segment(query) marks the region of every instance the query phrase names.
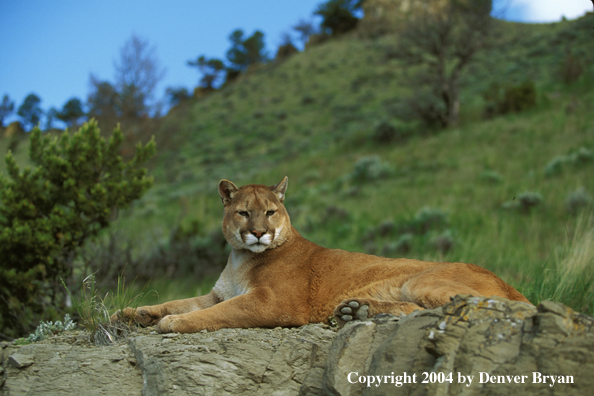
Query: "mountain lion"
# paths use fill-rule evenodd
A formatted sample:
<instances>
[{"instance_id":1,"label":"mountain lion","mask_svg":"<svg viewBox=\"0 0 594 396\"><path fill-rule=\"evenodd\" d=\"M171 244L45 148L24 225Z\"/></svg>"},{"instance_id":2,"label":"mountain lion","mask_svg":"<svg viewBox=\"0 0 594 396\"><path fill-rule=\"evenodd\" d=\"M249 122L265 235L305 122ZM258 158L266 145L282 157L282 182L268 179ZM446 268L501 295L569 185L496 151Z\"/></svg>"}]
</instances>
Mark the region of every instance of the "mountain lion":
<instances>
[{"instance_id":1,"label":"mountain lion","mask_svg":"<svg viewBox=\"0 0 594 396\"><path fill-rule=\"evenodd\" d=\"M232 250L226 266L211 292L207 295L133 309L126 308L123 314L143 325L156 325L160 332L192 333L207 329L294 326L327 321L332 314L340 325L352 320L369 318L379 313L408 314L415 310L440 307L457 294L480 296L495 295L518 301L529 302L523 295L488 270L473 264L428 262L409 259L393 259L321 247L303 238L291 224L289 216L283 203L289 180L285 177L281 182L271 187L260 185L247 185L239 188L228 180L220 181L218 189L224 208L222 230ZM112 321L120 318L118 313L112 316Z\"/></svg>"}]
</instances>

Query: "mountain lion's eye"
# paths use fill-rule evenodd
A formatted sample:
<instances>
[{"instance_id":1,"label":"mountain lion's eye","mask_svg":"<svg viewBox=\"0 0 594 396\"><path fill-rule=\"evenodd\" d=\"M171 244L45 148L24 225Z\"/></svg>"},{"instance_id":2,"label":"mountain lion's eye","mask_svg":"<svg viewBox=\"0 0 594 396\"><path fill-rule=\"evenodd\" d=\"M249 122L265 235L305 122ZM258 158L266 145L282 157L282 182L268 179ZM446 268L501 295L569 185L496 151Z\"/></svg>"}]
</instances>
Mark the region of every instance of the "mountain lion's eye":
<instances>
[{"instance_id":1,"label":"mountain lion's eye","mask_svg":"<svg viewBox=\"0 0 594 396\"><path fill-rule=\"evenodd\" d=\"M267 211L266 214L267 216L271 216L275 214L276 212L277 211L269 210L271 211Z\"/></svg>"},{"instance_id":2,"label":"mountain lion's eye","mask_svg":"<svg viewBox=\"0 0 594 396\"><path fill-rule=\"evenodd\" d=\"M247 211L239 211L238 214L244 217L248 217L249 215Z\"/></svg>"}]
</instances>

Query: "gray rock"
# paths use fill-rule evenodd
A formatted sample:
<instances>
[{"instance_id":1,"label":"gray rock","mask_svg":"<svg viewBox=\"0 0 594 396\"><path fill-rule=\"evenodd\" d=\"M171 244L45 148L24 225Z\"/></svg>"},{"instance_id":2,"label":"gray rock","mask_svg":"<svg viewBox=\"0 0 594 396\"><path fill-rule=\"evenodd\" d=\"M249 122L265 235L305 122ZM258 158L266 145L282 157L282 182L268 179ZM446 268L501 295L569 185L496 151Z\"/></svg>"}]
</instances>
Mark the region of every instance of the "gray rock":
<instances>
[{"instance_id":1,"label":"gray rock","mask_svg":"<svg viewBox=\"0 0 594 396\"><path fill-rule=\"evenodd\" d=\"M8 358L4 368L5 382L0 392L6 395L69 395L80 394L90 395L139 394L142 387L142 377L140 371L129 360L134 357L127 346L88 347L54 344L44 344L38 343L18 347L14 346L6 348L5 354Z\"/></svg>"},{"instance_id":2,"label":"gray rock","mask_svg":"<svg viewBox=\"0 0 594 396\"><path fill-rule=\"evenodd\" d=\"M319 390L321 383L321 374L325 365L327 353L335 332L321 325L309 325L287 331L280 329L267 330L263 329L223 329L216 332L181 335L176 342L163 344L160 337L148 336L136 337L129 342L142 370L144 381L142 395L164 395L172 393L179 395L222 395L226 394L297 395L302 384L311 389L309 394L314 394L316 385Z\"/></svg>"},{"instance_id":3,"label":"gray rock","mask_svg":"<svg viewBox=\"0 0 594 396\"><path fill-rule=\"evenodd\" d=\"M13 355L8 356L8 364L16 368L22 369L31 365L34 363L34 356L21 354L17 353L11 354Z\"/></svg>"},{"instance_id":4,"label":"gray rock","mask_svg":"<svg viewBox=\"0 0 594 396\"><path fill-rule=\"evenodd\" d=\"M58 339L23 346L3 345L0 349L0 395L70 395L74 394L211 395L452 395L580 395L589 394L594 385L594 318L574 312L560 303L544 302L536 308L527 304L500 299L459 296L442 308L414 312L407 316L379 315L369 320L348 322L340 331L318 324L289 329L230 329L192 334L154 335L149 328L135 335L124 345L90 348L73 335L70 341Z\"/></svg>"},{"instance_id":5,"label":"gray rock","mask_svg":"<svg viewBox=\"0 0 594 396\"><path fill-rule=\"evenodd\" d=\"M514 302L496 297L484 298L457 296L452 302L439 309L416 312L394 324L384 319L374 319L368 322L347 324L336 338L331 348L323 385L328 394L337 395L506 395L579 395L588 394L594 387L594 377L590 374L594 369L594 319L575 312L559 303L544 302L536 308L522 302ZM377 348L366 349L372 339L374 344L383 339ZM469 375L473 380L469 386Z\"/></svg>"}]
</instances>

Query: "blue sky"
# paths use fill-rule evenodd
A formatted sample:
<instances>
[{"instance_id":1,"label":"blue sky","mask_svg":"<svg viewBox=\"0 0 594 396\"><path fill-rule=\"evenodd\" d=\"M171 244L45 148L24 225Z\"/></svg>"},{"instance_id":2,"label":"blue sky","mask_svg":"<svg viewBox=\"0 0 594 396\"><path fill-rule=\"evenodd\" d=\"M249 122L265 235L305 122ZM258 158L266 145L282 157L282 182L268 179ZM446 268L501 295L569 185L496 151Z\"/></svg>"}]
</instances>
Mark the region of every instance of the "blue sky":
<instances>
[{"instance_id":1,"label":"blue sky","mask_svg":"<svg viewBox=\"0 0 594 396\"><path fill-rule=\"evenodd\" d=\"M89 91L89 77L91 73L103 80L114 81L114 64L120 49L133 33L145 39L155 46L162 66L166 69L165 77L159 85L157 95L161 99L167 86L184 86L190 89L197 85L199 78L198 70L185 65L187 61L201 55L222 58L229 47L228 35L238 28L249 34L258 29L264 32L268 51L273 55L281 40L282 32L288 32L301 19L312 20L312 14L321 0L220 0L216 1L194 0L157 1L153 0L111 0L93 1L59 0L0 0L0 37L4 38L0 51L0 97L7 93L18 107L29 93L34 92L42 99L42 108L46 110L53 106L60 109L69 98L77 97L85 101ZM526 22L544 22L559 21L562 16L572 19L592 10L591 0L495 0L496 6L506 5L504 19Z\"/></svg>"}]
</instances>

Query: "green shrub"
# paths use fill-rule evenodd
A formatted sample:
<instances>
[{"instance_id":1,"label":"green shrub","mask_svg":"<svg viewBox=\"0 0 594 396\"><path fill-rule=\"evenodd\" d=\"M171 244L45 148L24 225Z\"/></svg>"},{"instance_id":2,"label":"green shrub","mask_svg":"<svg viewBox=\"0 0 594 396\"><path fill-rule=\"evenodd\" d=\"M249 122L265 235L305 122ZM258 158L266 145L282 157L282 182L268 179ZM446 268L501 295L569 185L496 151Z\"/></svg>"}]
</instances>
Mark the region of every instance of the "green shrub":
<instances>
[{"instance_id":1,"label":"green shrub","mask_svg":"<svg viewBox=\"0 0 594 396\"><path fill-rule=\"evenodd\" d=\"M541 194L534 192L524 192L518 196L519 207L523 212L528 213L535 207L543 203L543 198Z\"/></svg>"},{"instance_id":2,"label":"green shrub","mask_svg":"<svg viewBox=\"0 0 594 396\"><path fill-rule=\"evenodd\" d=\"M414 234L406 233L400 236L395 242L389 242L384 245L382 252L383 255L390 256L396 254L407 254L412 250L414 238Z\"/></svg>"},{"instance_id":3,"label":"green shrub","mask_svg":"<svg viewBox=\"0 0 594 396\"><path fill-rule=\"evenodd\" d=\"M387 122L383 121L375 127L374 132L372 137L375 142L379 144L388 144L401 142L405 142L410 136L410 132L406 130L399 129Z\"/></svg>"},{"instance_id":4,"label":"green shrub","mask_svg":"<svg viewBox=\"0 0 594 396\"><path fill-rule=\"evenodd\" d=\"M283 120L287 118L288 114L285 110L281 110L274 113L275 117L279 120Z\"/></svg>"},{"instance_id":5,"label":"green shrub","mask_svg":"<svg viewBox=\"0 0 594 396\"><path fill-rule=\"evenodd\" d=\"M26 168L22 173L11 153L7 153L6 160L8 177L0 176L0 332L12 337L27 332L32 324L54 313L63 303L65 295L59 278L70 279L76 250L89 238L108 226L114 212L140 197L152 184L152 180L139 165L153 155L155 148L154 140L145 145L138 144L135 156L129 161L124 161L117 151L124 140L122 132L117 128L107 142L102 137L95 121L84 124L75 134L63 133L59 139L42 135L38 127L31 132L30 157L36 168Z\"/></svg>"},{"instance_id":6,"label":"green shrub","mask_svg":"<svg viewBox=\"0 0 594 396\"><path fill-rule=\"evenodd\" d=\"M572 54L573 53L568 52L559 69L559 74L561 79L566 85L570 85L577 81L582 75L584 71L584 64L583 60L579 57Z\"/></svg>"},{"instance_id":7,"label":"green shrub","mask_svg":"<svg viewBox=\"0 0 594 396\"><path fill-rule=\"evenodd\" d=\"M480 176L480 180L492 184L497 184L502 183L504 179L502 175L495 171L490 170L486 170L482 172Z\"/></svg>"},{"instance_id":8,"label":"green shrub","mask_svg":"<svg viewBox=\"0 0 594 396\"><path fill-rule=\"evenodd\" d=\"M386 237L392 234L395 229L395 224L391 221L388 220L381 223L376 229L378 236L382 237Z\"/></svg>"},{"instance_id":9,"label":"green shrub","mask_svg":"<svg viewBox=\"0 0 594 396\"><path fill-rule=\"evenodd\" d=\"M68 314L65 314L64 321L46 322L42 321L37 327L35 331L27 337L27 341L31 342L36 342L41 341L51 336L67 331L74 329L76 325L72 320Z\"/></svg>"},{"instance_id":10,"label":"green shrub","mask_svg":"<svg viewBox=\"0 0 594 396\"><path fill-rule=\"evenodd\" d=\"M392 221L385 221L377 226L370 229L362 239L362 242L367 252L375 254L380 246L383 246L381 250L381 254L391 256L398 254L407 254L416 246L432 247L443 254L447 253L453 249L455 245L451 230L447 229L448 224L447 213L437 208L424 207L417 212L413 217L407 220L402 220L396 223ZM429 239L430 235L435 235L433 238Z\"/></svg>"},{"instance_id":11,"label":"green shrub","mask_svg":"<svg viewBox=\"0 0 594 396\"><path fill-rule=\"evenodd\" d=\"M445 230L449 223L447 217L447 213L437 208L424 207L418 211L411 219L399 221L396 225L393 221L386 221L377 226L370 229L363 239L363 243L373 241L377 238L395 237L407 234L415 236L423 236L427 234L431 231L441 231Z\"/></svg>"},{"instance_id":12,"label":"green shrub","mask_svg":"<svg viewBox=\"0 0 594 396\"><path fill-rule=\"evenodd\" d=\"M331 205L327 207L326 206L326 210L320 222L324 223L336 220L341 221L345 221L350 220L350 215L348 211L342 208Z\"/></svg>"},{"instance_id":13,"label":"green shrub","mask_svg":"<svg viewBox=\"0 0 594 396\"><path fill-rule=\"evenodd\" d=\"M569 162L577 166L593 163L594 161L594 153L592 150L582 147L577 150L569 155Z\"/></svg>"},{"instance_id":14,"label":"green shrub","mask_svg":"<svg viewBox=\"0 0 594 396\"><path fill-rule=\"evenodd\" d=\"M484 111L484 115L488 118L498 115L521 112L536 107L536 88L533 82L527 81L521 84L509 86L505 88L496 83L491 84L489 88L483 92L483 97L486 103Z\"/></svg>"},{"instance_id":15,"label":"green shrub","mask_svg":"<svg viewBox=\"0 0 594 396\"><path fill-rule=\"evenodd\" d=\"M501 208L505 210L515 210L519 209L520 205L519 202L514 199L515 200L503 202L501 205Z\"/></svg>"},{"instance_id":16,"label":"green shrub","mask_svg":"<svg viewBox=\"0 0 594 396\"><path fill-rule=\"evenodd\" d=\"M391 106L391 111L393 116L406 122L413 122L420 121L426 126L430 128L444 128L449 125L444 117L447 112L446 107L441 99L436 97L432 90L424 88L417 88L412 95L396 101Z\"/></svg>"},{"instance_id":17,"label":"green shrub","mask_svg":"<svg viewBox=\"0 0 594 396\"><path fill-rule=\"evenodd\" d=\"M579 149L572 151L569 155L561 156L557 156L546 165L544 170L545 176L553 176L561 173L566 165L571 165L577 168L582 166L587 165L594 163L594 151L584 147L580 147Z\"/></svg>"},{"instance_id":18,"label":"green shrub","mask_svg":"<svg viewBox=\"0 0 594 396\"><path fill-rule=\"evenodd\" d=\"M362 183L376 180L389 175L391 169L389 165L381 160L378 156L361 157L355 164L353 170L349 175L350 179L355 182Z\"/></svg>"},{"instance_id":19,"label":"green shrub","mask_svg":"<svg viewBox=\"0 0 594 396\"><path fill-rule=\"evenodd\" d=\"M505 90L503 101L500 105L500 112L503 114L513 112L521 112L532 108L536 106L536 89L533 82L525 82L519 85L510 87Z\"/></svg>"},{"instance_id":20,"label":"green shrub","mask_svg":"<svg viewBox=\"0 0 594 396\"><path fill-rule=\"evenodd\" d=\"M310 104L315 103L315 99L313 96L309 95L306 95L302 97L301 101L302 105L306 105Z\"/></svg>"},{"instance_id":21,"label":"green shrub","mask_svg":"<svg viewBox=\"0 0 594 396\"><path fill-rule=\"evenodd\" d=\"M329 34L323 33L318 33L320 34L315 34L311 35L307 43L306 44L306 49L314 46L322 44L329 40L331 36Z\"/></svg>"},{"instance_id":22,"label":"green shrub","mask_svg":"<svg viewBox=\"0 0 594 396\"><path fill-rule=\"evenodd\" d=\"M454 248L455 243L454 238L450 230L445 230L444 232L436 236L431 239L430 243L435 250L442 254L446 254Z\"/></svg>"},{"instance_id":23,"label":"green shrub","mask_svg":"<svg viewBox=\"0 0 594 396\"><path fill-rule=\"evenodd\" d=\"M443 228L448 225L447 214L441 210L436 208L424 207L416 213L412 220L402 225L404 227L415 234L419 235L423 235L427 233L431 230L438 230Z\"/></svg>"},{"instance_id":24,"label":"green shrub","mask_svg":"<svg viewBox=\"0 0 594 396\"><path fill-rule=\"evenodd\" d=\"M556 157L552 160L545 166L545 171L544 169L545 176L553 176L558 174L562 172L564 165L565 164L569 162L571 160L566 156L559 156L557 157Z\"/></svg>"},{"instance_id":25,"label":"green shrub","mask_svg":"<svg viewBox=\"0 0 594 396\"><path fill-rule=\"evenodd\" d=\"M275 59L277 60L281 60L286 59L295 54L299 52L299 50L290 42L288 42L284 44L279 46L276 55Z\"/></svg>"},{"instance_id":26,"label":"green shrub","mask_svg":"<svg viewBox=\"0 0 594 396\"><path fill-rule=\"evenodd\" d=\"M565 202L565 206L567 210L570 214L575 214L582 210L593 206L594 201L591 196L583 187L569 194Z\"/></svg>"}]
</instances>

